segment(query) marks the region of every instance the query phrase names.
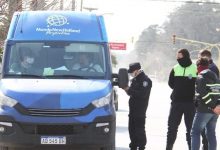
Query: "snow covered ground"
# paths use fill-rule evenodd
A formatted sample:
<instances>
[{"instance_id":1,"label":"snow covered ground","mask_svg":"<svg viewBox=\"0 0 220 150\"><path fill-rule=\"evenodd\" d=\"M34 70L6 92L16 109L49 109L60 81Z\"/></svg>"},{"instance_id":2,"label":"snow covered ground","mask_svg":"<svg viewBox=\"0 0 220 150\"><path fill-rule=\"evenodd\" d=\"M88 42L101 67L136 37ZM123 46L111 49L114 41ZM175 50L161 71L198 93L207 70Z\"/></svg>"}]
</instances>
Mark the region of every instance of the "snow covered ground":
<instances>
[{"instance_id":1,"label":"snow covered ground","mask_svg":"<svg viewBox=\"0 0 220 150\"><path fill-rule=\"evenodd\" d=\"M168 83L161 83L153 82L153 87L151 92L151 96L149 102L148 111L147 109L146 128L147 140L148 140L147 144L146 149L153 150L165 150L166 143L167 123L168 116L170 107L170 95L171 91L167 84ZM119 102L119 109L117 113L117 121L116 146L116 150L129 150L128 145L129 145L128 122L128 98L129 98L123 90L119 89L118 88ZM180 125L178 133L177 139L174 146L174 150L186 150L188 149L186 140L185 139L186 129L184 124L184 120L182 119L181 125ZM217 139L220 143L220 121L218 121L217 129L216 134L217 132ZM220 146L217 148L220 149Z\"/></svg>"}]
</instances>

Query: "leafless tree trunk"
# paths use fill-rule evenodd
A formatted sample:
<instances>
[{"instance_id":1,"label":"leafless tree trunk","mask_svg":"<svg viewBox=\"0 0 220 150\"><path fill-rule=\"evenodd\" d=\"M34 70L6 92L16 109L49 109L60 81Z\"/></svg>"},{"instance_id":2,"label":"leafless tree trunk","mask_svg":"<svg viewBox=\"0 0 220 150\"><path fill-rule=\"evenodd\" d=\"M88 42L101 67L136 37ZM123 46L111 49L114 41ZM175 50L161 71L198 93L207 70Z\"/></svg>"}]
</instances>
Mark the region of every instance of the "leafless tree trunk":
<instances>
[{"instance_id":1,"label":"leafless tree trunk","mask_svg":"<svg viewBox=\"0 0 220 150\"><path fill-rule=\"evenodd\" d=\"M72 6L71 10L74 11L76 10L76 4L75 0L72 0Z\"/></svg>"},{"instance_id":2,"label":"leafless tree trunk","mask_svg":"<svg viewBox=\"0 0 220 150\"><path fill-rule=\"evenodd\" d=\"M22 9L22 0L0 0L0 51L2 50L4 41L6 38L8 30L10 23L12 17L14 12L17 11L21 11Z\"/></svg>"},{"instance_id":3,"label":"leafless tree trunk","mask_svg":"<svg viewBox=\"0 0 220 150\"><path fill-rule=\"evenodd\" d=\"M62 0L0 0L0 52L2 48L4 41L6 38L8 30L13 14L15 11L30 10L58 10L61 8L62 10L65 9L63 3L66 1ZM75 10L75 0L72 0L73 3L71 7Z\"/></svg>"},{"instance_id":4,"label":"leafless tree trunk","mask_svg":"<svg viewBox=\"0 0 220 150\"><path fill-rule=\"evenodd\" d=\"M9 4L8 7L9 5L9 20L11 20L12 16L15 11L21 11L22 9L22 0L8 0Z\"/></svg>"},{"instance_id":5,"label":"leafless tree trunk","mask_svg":"<svg viewBox=\"0 0 220 150\"><path fill-rule=\"evenodd\" d=\"M33 11L38 10L45 10L45 6L46 4L45 0L31 0L30 6L30 10L35 10Z\"/></svg>"},{"instance_id":6,"label":"leafless tree trunk","mask_svg":"<svg viewBox=\"0 0 220 150\"><path fill-rule=\"evenodd\" d=\"M63 10L63 0L60 0L60 10Z\"/></svg>"}]
</instances>

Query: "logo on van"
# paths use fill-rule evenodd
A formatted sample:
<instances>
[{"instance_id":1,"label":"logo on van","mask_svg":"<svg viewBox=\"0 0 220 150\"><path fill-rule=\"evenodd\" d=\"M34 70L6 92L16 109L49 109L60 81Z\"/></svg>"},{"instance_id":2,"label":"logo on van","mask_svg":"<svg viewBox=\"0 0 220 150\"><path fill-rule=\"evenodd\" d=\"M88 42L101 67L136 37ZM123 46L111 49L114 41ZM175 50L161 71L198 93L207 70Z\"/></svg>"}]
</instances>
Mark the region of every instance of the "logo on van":
<instances>
[{"instance_id":1,"label":"logo on van","mask_svg":"<svg viewBox=\"0 0 220 150\"><path fill-rule=\"evenodd\" d=\"M52 15L47 18L47 22L49 25L50 26L64 26L62 25L68 24L67 19L67 18L61 15Z\"/></svg>"},{"instance_id":2,"label":"logo on van","mask_svg":"<svg viewBox=\"0 0 220 150\"><path fill-rule=\"evenodd\" d=\"M80 29L75 29L71 27L65 26L63 25L67 25L70 23L68 22L66 17L62 15L52 15L50 16L46 19L47 25L46 27L38 27L36 28L36 32L46 33L44 34L49 35L53 35L51 36L60 35L70 35L76 33L80 33Z\"/></svg>"}]
</instances>

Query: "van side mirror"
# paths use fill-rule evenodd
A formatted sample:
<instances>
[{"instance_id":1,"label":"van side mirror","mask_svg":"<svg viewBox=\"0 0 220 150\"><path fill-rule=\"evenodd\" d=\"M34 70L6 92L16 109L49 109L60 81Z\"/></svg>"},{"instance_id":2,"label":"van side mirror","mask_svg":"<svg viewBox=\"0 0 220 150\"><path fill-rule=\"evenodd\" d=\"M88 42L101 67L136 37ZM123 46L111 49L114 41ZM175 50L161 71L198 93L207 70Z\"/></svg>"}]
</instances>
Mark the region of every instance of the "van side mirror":
<instances>
[{"instance_id":1,"label":"van side mirror","mask_svg":"<svg viewBox=\"0 0 220 150\"><path fill-rule=\"evenodd\" d=\"M112 75L113 81L113 85L116 85L120 87L118 88L124 88L128 86L129 79L128 76L128 72L126 68L121 68L120 67L119 72L118 74L114 74Z\"/></svg>"}]
</instances>

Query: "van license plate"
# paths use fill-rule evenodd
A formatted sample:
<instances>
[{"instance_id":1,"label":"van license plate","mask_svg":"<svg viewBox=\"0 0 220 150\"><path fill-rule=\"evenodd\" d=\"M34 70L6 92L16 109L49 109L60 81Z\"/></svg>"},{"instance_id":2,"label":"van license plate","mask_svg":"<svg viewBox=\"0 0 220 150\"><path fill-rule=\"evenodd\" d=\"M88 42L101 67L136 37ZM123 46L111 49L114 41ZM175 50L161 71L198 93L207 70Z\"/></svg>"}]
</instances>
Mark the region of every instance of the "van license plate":
<instances>
[{"instance_id":1,"label":"van license plate","mask_svg":"<svg viewBox=\"0 0 220 150\"><path fill-rule=\"evenodd\" d=\"M41 144L62 144L62 145L66 144L66 137L64 136L41 136Z\"/></svg>"}]
</instances>

